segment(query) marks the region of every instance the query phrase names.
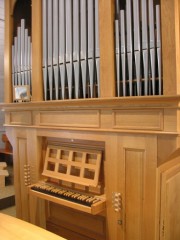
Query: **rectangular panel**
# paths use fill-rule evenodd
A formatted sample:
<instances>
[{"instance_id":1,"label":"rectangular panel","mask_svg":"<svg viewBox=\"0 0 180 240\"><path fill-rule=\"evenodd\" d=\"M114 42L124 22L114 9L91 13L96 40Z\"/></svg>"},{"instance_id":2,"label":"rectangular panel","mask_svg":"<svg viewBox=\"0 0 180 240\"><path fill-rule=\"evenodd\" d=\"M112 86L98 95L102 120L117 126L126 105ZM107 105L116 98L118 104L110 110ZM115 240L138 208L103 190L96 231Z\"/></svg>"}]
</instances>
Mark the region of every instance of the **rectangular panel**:
<instances>
[{"instance_id":1,"label":"rectangular panel","mask_svg":"<svg viewBox=\"0 0 180 240\"><path fill-rule=\"evenodd\" d=\"M44 111L40 112L39 119L40 122L39 123L40 125L53 126L59 126L80 127L84 127L88 128L95 127L97 128L100 127L100 116L99 111L93 110L95 111L88 111L85 110L81 111L66 111L48 112Z\"/></svg>"},{"instance_id":2,"label":"rectangular panel","mask_svg":"<svg viewBox=\"0 0 180 240\"><path fill-rule=\"evenodd\" d=\"M124 150L125 158L125 196L126 202L125 206L126 228L126 239L137 240L135 239L142 240L143 240L142 236L143 222L143 195L144 195L143 191L144 169L144 150L134 149L126 149Z\"/></svg>"},{"instance_id":3,"label":"rectangular panel","mask_svg":"<svg viewBox=\"0 0 180 240\"><path fill-rule=\"evenodd\" d=\"M137 109L135 110L125 110L119 111L121 110L115 110L113 116L113 128L126 129L131 129L150 130L163 130L163 110L159 109L149 110L143 110Z\"/></svg>"},{"instance_id":4,"label":"rectangular panel","mask_svg":"<svg viewBox=\"0 0 180 240\"><path fill-rule=\"evenodd\" d=\"M25 111L23 112L11 112L10 115L10 124L17 125L31 125L32 123L32 119L31 112Z\"/></svg>"},{"instance_id":5,"label":"rectangular panel","mask_svg":"<svg viewBox=\"0 0 180 240\"><path fill-rule=\"evenodd\" d=\"M105 217L101 216L93 216L89 214L85 214L81 212L73 212L76 214L73 214L73 219L72 216L72 209L65 208L60 206L53 203L49 203L49 216L54 223L60 225L63 223L63 226L65 226L72 231L77 232L81 232L81 234L85 234L83 233L86 232L86 235L91 233L91 237L93 232L93 234L98 234L98 236L102 236L101 239L106 239L105 235L104 237L105 231L105 223L106 225ZM58 219L58 224L57 222L55 219Z\"/></svg>"},{"instance_id":6,"label":"rectangular panel","mask_svg":"<svg viewBox=\"0 0 180 240\"><path fill-rule=\"evenodd\" d=\"M21 201L22 215L22 219L27 221L29 218L29 212L27 211L29 203L28 198L28 190L25 185L25 167L27 164L27 139L25 138L17 137L18 149L18 153L19 169L20 179L19 177L20 183L19 182L20 187Z\"/></svg>"}]
</instances>

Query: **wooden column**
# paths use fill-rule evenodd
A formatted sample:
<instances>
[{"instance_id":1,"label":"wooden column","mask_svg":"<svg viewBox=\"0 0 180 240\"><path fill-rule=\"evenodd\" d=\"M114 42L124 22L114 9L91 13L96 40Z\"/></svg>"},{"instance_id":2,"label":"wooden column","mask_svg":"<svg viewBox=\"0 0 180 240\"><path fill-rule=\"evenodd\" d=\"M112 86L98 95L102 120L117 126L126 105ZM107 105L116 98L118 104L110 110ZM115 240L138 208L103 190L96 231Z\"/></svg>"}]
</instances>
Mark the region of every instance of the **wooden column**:
<instances>
[{"instance_id":1,"label":"wooden column","mask_svg":"<svg viewBox=\"0 0 180 240\"><path fill-rule=\"evenodd\" d=\"M114 97L115 95L115 61L114 36L114 0L99 0L99 18L100 26L99 24L100 38L100 95L102 98L105 97Z\"/></svg>"},{"instance_id":2,"label":"wooden column","mask_svg":"<svg viewBox=\"0 0 180 240\"><path fill-rule=\"evenodd\" d=\"M175 95L180 93L180 86L179 82L180 72L179 68L180 52L180 1L178 0L174 0L172 1L161 1L161 11L162 33L162 51L163 73L163 77L164 95Z\"/></svg>"},{"instance_id":3,"label":"wooden column","mask_svg":"<svg viewBox=\"0 0 180 240\"><path fill-rule=\"evenodd\" d=\"M42 6L42 1L40 0L32 0L32 101L39 101L43 100L43 85L42 66Z\"/></svg>"},{"instance_id":4,"label":"wooden column","mask_svg":"<svg viewBox=\"0 0 180 240\"><path fill-rule=\"evenodd\" d=\"M176 47L176 65L177 63L176 72L176 78L177 90L177 94L180 94L180 65L179 67L180 61L180 0L175 0L175 31Z\"/></svg>"}]
</instances>

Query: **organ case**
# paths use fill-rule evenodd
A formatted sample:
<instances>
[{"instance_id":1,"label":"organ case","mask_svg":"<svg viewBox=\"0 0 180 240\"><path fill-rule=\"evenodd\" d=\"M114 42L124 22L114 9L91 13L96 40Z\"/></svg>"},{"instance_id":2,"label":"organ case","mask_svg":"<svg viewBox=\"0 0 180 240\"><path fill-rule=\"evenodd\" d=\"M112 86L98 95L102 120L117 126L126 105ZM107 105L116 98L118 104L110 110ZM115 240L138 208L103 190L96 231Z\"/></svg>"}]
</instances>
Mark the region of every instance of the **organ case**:
<instances>
[{"instance_id":1,"label":"organ case","mask_svg":"<svg viewBox=\"0 0 180 240\"><path fill-rule=\"evenodd\" d=\"M173 240L174 232L179 231L179 225L174 223L172 231L166 226L158 224L164 222L164 216L159 216L164 210L164 206L159 201L167 196L162 192L163 197L159 196L163 184L157 174L157 169L169 161L169 157L179 146L179 82L179 21L180 17L179 13L180 1L174 0L161 1L161 18L163 77L163 96L115 98L115 82L114 14L115 0L99 0L100 38L100 95L100 99L56 101L43 101L42 50L42 0L32 0L32 103L8 104L12 102L11 73L11 33L12 29L11 20L12 6L15 0L6 0L6 35L5 56L6 60L5 71L5 103L3 107L6 116L5 121L7 134L13 146L15 169L17 216L31 222L32 208L28 206L29 196L26 185L24 187L24 175L22 168L29 162L35 171L32 175L32 182L37 182L39 178L40 153L42 149L41 143L44 137L54 137L75 138L105 141L106 147L106 165L105 169L106 183L106 219L102 220L101 227L105 221L106 229L102 227L101 236L97 234L85 237L86 231L90 224L84 224L85 215L89 217L89 222L93 222L93 229L98 216L96 216L79 211L79 217L74 220L78 225L81 220L81 227L74 227L71 216L73 208L64 208L49 201L51 216L49 220L45 219L44 207L34 208L35 224L43 225L43 221L48 221L49 226L54 224L53 231L58 229L60 235L62 235L62 229L59 225L59 217L68 219L65 227L69 226L71 239L103 239L107 230L107 240L119 239L128 240L133 238L151 240L158 239L169 239L160 234L165 227ZM123 211L117 212L111 205L112 192L121 193ZM74 235L76 229L81 229L81 237ZM179 199L174 191L172 195L172 206L174 198ZM169 205L167 212L172 213L171 206ZM161 213L158 208L162 208ZM179 176L176 181L179 182Z\"/></svg>"}]
</instances>

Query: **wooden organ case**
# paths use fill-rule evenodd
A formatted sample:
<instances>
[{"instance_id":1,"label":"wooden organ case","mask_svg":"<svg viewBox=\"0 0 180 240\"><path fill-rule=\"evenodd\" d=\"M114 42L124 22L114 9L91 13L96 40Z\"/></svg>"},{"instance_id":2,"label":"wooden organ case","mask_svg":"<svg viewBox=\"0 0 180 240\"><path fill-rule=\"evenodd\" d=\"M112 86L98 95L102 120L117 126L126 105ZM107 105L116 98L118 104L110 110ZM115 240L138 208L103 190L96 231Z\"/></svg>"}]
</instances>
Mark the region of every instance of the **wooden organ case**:
<instances>
[{"instance_id":1,"label":"wooden organ case","mask_svg":"<svg viewBox=\"0 0 180 240\"><path fill-rule=\"evenodd\" d=\"M180 218L179 204L180 200L180 143L179 139L180 129L179 122L180 90L179 86L180 72L180 0L147 1L113 0L58 0L37 0L27 1L31 10L31 24L26 24L27 19L15 21L18 4L23 5L23 0L5 0L5 99L1 106L5 115L6 133L13 147L13 151L17 217L38 225L71 240L179 240L180 234L179 222ZM48 193L46 185L51 181L51 185L47 185L50 191L60 192L67 191L66 195L78 194L85 198L90 196L94 203L88 206ZM17 87L21 92L16 99L13 95L13 90ZM146 36L151 36L145 46L143 41ZM143 11L138 9L148 9L149 13L142 16ZM28 88L30 98L23 98ZM135 27L126 28L126 22ZM74 43L89 43L80 46ZM63 17L59 23L57 16ZM62 50L62 55L56 55ZM61 39L60 44L56 39ZM24 61L26 66L20 63Z\"/></svg>"}]
</instances>

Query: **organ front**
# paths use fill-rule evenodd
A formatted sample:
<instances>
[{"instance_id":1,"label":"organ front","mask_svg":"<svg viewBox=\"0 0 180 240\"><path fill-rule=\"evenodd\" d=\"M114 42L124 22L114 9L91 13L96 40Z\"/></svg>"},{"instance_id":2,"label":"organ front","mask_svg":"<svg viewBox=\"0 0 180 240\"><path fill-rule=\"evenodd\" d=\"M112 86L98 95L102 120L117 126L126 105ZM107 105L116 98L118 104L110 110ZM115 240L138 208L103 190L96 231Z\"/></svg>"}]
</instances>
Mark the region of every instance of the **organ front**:
<instances>
[{"instance_id":1,"label":"organ front","mask_svg":"<svg viewBox=\"0 0 180 240\"><path fill-rule=\"evenodd\" d=\"M177 207L180 201L180 128L179 124L180 88L179 82L180 76L179 66L180 62L180 0L5 0L5 35L4 102L0 106L5 115L5 127L7 136L13 147L15 193L17 217L47 229L69 240L179 240L180 232L179 224L180 212Z\"/></svg>"}]
</instances>

